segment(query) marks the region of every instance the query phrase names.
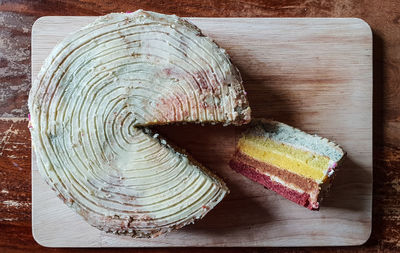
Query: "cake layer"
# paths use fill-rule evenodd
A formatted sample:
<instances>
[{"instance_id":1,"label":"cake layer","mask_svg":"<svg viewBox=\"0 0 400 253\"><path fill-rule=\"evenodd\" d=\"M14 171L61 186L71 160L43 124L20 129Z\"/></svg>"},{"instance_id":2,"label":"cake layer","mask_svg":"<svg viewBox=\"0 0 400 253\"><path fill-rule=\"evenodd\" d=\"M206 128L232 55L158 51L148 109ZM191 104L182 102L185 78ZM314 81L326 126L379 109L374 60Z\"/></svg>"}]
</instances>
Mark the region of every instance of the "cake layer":
<instances>
[{"instance_id":1,"label":"cake layer","mask_svg":"<svg viewBox=\"0 0 400 253\"><path fill-rule=\"evenodd\" d=\"M238 163L246 164L250 167L254 168L256 172L267 176L271 178L275 179L275 181L283 182L285 186L297 191L298 192L306 192L314 196L319 190L319 186L316 182L311 179L304 177L286 170L283 170L277 167L272 165L255 159L245 154L238 150L235 154L232 160Z\"/></svg>"},{"instance_id":2,"label":"cake layer","mask_svg":"<svg viewBox=\"0 0 400 253\"><path fill-rule=\"evenodd\" d=\"M305 192L299 192L271 179L271 177L267 175L260 173L253 167L240 161L232 160L230 162L230 167L237 172L256 182L261 184L267 188L274 191L287 199L292 201L311 210L318 210L319 206L318 202L314 203L310 202L310 195Z\"/></svg>"},{"instance_id":3,"label":"cake layer","mask_svg":"<svg viewBox=\"0 0 400 253\"><path fill-rule=\"evenodd\" d=\"M255 136L245 136L239 140L238 149L242 152L258 160L275 166L308 178L310 178L318 182L322 182L326 179L329 166L329 158L324 156L319 155L306 150L295 148L291 146L280 143L270 139L262 138Z\"/></svg>"},{"instance_id":4,"label":"cake layer","mask_svg":"<svg viewBox=\"0 0 400 253\"><path fill-rule=\"evenodd\" d=\"M316 135L312 135L283 123L271 120L263 119L259 119L252 120L252 127L248 129L245 134L247 136L255 136L264 140L269 139L273 140L279 143L283 143L299 149L306 150L319 155L327 157L333 162L337 163L343 158L345 154L343 150L336 144L332 142L325 138L320 137Z\"/></svg>"}]
</instances>

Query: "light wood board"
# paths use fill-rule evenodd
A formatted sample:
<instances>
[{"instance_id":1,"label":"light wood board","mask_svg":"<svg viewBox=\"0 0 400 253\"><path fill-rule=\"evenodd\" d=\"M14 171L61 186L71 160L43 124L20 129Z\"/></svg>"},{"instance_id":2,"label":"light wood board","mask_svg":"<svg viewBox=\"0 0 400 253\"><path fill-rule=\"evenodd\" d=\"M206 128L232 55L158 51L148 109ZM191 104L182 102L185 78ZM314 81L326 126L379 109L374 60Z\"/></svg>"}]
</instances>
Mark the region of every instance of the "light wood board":
<instances>
[{"instance_id":1,"label":"light wood board","mask_svg":"<svg viewBox=\"0 0 400 253\"><path fill-rule=\"evenodd\" d=\"M198 160L224 177L232 193L202 220L177 231L152 239L135 239L130 237L107 234L92 227L60 201L40 177L33 156L32 167L32 226L35 240L42 245L52 247L159 247L182 246L303 246L358 245L364 243L369 237L371 229L372 189L372 34L368 25L360 19L337 19L239 18L189 18L229 53L241 72L253 112L253 117L270 117L331 139L341 144L348 153L348 157L334 184L330 196L325 199L319 212L312 212L295 204L230 170L227 164L233 152L240 128L216 126L178 126L158 127L160 133L191 153ZM93 21L95 17L44 17L35 22L32 31L32 80L36 77L41 65L53 47L68 34Z\"/></svg>"}]
</instances>

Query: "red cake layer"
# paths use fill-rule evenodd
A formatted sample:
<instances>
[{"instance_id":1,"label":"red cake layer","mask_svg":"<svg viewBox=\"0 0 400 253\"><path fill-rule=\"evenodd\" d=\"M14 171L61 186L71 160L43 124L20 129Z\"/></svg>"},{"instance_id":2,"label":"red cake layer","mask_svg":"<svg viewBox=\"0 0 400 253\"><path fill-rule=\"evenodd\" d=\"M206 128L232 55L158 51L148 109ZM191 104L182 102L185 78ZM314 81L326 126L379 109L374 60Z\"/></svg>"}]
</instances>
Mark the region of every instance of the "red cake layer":
<instances>
[{"instance_id":1,"label":"red cake layer","mask_svg":"<svg viewBox=\"0 0 400 253\"><path fill-rule=\"evenodd\" d=\"M260 173L253 167L242 162L232 159L229 164L232 169L239 173L247 177L252 180L261 184L267 188L274 191L279 194L288 199L294 202L311 210L318 210L318 203L310 203L309 198L310 200L310 196L307 192L300 193L281 184L277 182L272 181L270 177L264 174Z\"/></svg>"},{"instance_id":2,"label":"red cake layer","mask_svg":"<svg viewBox=\"0 0 400 253\"><path fill-rule=\"evenodd\" d=\"M235 161L243 163L251 167L256 168L256 172L262 174L266 174L270 176L279 178L280 180L293 186L299 189L312 195L311 193L314 193L314 196L319 194L319 187L318 183L311 179L299 175L295 173L291 172L287 170L283 170L270 164L265 163L257 160L245 154L238 150L237 150L234 156Z\"/></svg>"}]
</instances>

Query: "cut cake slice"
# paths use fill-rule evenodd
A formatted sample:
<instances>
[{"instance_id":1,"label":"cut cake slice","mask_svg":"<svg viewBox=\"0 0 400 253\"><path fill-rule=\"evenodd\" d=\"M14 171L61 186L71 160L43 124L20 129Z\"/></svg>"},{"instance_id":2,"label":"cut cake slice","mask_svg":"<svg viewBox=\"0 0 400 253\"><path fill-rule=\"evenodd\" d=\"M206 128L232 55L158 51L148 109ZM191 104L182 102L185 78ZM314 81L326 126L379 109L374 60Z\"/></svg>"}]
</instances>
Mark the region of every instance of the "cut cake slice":
<instances>
[{"instance_id":1,"label":"cut cake slice","mask_svg":"<svg viewBox=\"0 0 400 253\"><path fill-rule=\"evenodd\" d=\"M230 163L232 169L276 192L288 199L300 205L312 210L318 210L320 201L322 200L323 193L327 191L330 185L339 165L343 160L345 153L339 146L325 138L309 134L280 122L263 119L256 119L251 124L248 130L245 131L238 142L235 154Z\"/></svg>"}]
</instances>

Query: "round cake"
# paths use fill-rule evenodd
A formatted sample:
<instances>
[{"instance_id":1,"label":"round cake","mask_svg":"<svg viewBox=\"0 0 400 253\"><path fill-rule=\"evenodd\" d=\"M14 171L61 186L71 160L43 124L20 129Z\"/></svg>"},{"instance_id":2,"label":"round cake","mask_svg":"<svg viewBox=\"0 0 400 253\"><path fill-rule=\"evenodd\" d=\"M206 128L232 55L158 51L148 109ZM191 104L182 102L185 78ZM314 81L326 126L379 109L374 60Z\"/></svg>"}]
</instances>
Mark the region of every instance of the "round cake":
<instances>
[{"instance_id":1,"label":"round cake","mask_svg":"<svg viewBox=\"0 0 400 253\"><path fill-rule=\"evenodd\" d=\"M92 225L107 232L131 235L137 237L153 237L188 224L202 217L225 197L229 191L224 182L204 167L185 154L178 152L164 140L146 127L150 125L184 122L205 122L241 125L250 121L250 110L239 72L232 64L227 54L210 39L202 34L196 26L174 15L167 15L139 10L132 13L113 13L102 17L66 38L55 47L44 63L30 92L29 103L32 142L41 176L56 192L59 197Z\"/></svg>"}]
</instances>

